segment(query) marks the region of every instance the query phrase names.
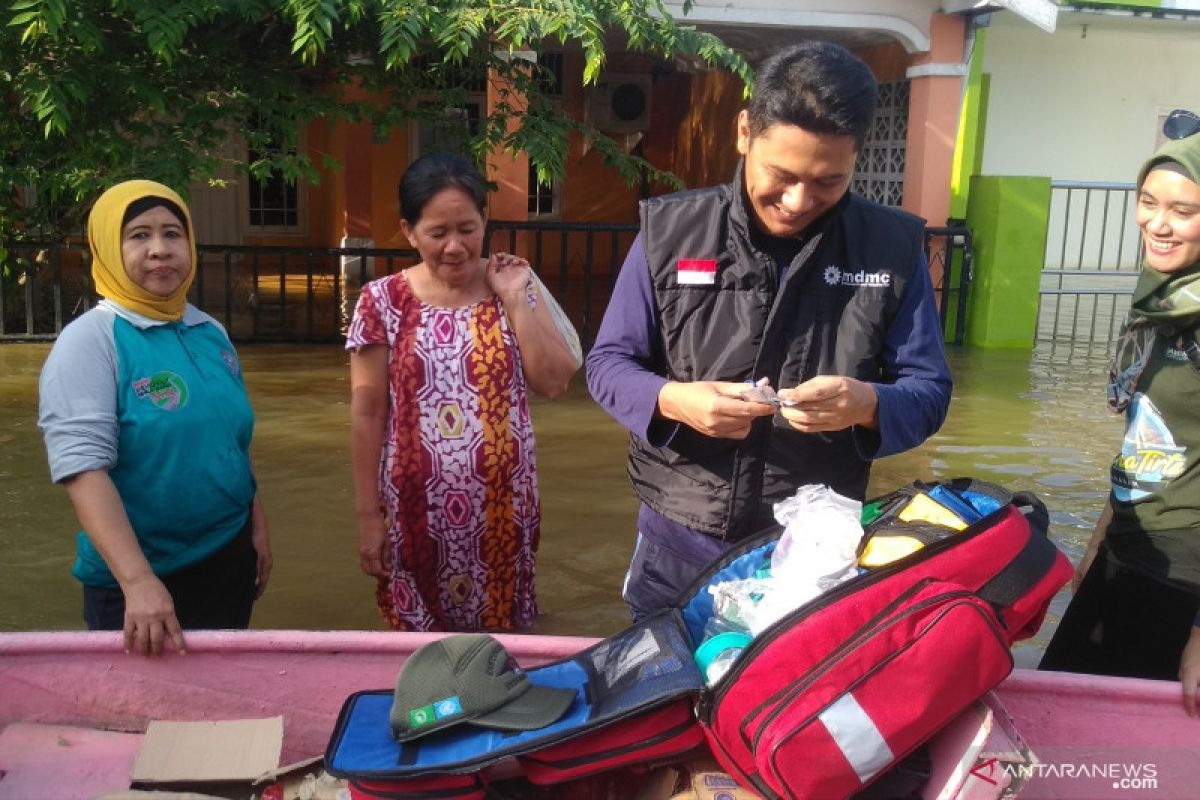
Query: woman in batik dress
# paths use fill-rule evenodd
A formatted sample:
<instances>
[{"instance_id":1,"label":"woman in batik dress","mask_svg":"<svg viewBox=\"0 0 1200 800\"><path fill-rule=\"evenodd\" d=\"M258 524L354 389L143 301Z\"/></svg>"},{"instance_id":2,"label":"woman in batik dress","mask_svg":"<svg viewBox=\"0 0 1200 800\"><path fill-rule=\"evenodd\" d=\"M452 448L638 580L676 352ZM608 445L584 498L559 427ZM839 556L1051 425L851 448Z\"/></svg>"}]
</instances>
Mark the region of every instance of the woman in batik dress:
<instances>
[{"instance_id":1,"label":"woman in batik dress","mask_svg":"<svg viewBox=\"0 0 1200 800\"><path fill-rule=\"evenodd\" d=\"M366 284L347 337L351 371L351 453L362 571L378 578L377 600L384 618L393 629L425 631L515 630L527 627L538 614L533 572L541 527L534 440L527 399L528 388L551 399L564 393L577 364L538 291L527 260L500 252L482 258L486 219L486 188L476 169L456 155L434 155L413 162L400 181L401 229L423 259L417 266Z\"/></svg>"}]
</instances>

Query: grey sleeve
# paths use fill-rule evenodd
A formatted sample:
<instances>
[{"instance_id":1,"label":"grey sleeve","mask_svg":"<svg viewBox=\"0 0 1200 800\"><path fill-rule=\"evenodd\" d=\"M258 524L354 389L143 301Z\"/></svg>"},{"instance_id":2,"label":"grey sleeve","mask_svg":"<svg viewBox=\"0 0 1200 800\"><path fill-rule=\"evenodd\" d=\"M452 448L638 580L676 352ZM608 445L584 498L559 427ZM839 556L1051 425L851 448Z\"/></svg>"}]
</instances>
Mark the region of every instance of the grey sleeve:
<instances>
[{"instance_id":1,"label":"grey sleeve","mask_svg":"<svg viewBox=\"0 0 1200 800\"><path fill-rule=\"evenodd\" d=\"M119 432L117 417L117 396L118 364L113 332L113 315L101 309L94 309L68 325L59 336L42 370L39 386L39 426L44 436L51 478L55 483L84 472L112 467L116 464Z\"/></svg>"}]
</instances>

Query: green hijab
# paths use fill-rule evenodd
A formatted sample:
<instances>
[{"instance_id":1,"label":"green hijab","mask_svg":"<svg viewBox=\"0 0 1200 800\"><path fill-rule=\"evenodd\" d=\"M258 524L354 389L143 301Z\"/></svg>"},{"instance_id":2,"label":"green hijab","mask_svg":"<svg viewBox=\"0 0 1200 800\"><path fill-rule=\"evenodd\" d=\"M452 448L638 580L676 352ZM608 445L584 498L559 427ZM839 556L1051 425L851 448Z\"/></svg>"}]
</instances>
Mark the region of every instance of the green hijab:
<instances>
[{"instance_id":1,"label":"green hijab","mask_svg":"<svg viewBox=\"0 0 1200 800\"><path fill-rule=\"evenodd\" d=\"M1110 408L1119 412L1125 409L1137 388L1137 381L1145 367L1156 335L1177 339L1177 345L1191 356L1200 357L1198 330L1200 326L1200 261L1178 272L1162 273L1149 267L1144 262L1133 294L1128 318L1122 330L1109 378L1108 399ZM1186 138L1166 142L1139 170L1137 184L1139 191L1148 173L1162 164L1178 164L1193 182L1200 184L1200 133Z\"/></svg>"}]
</instances>

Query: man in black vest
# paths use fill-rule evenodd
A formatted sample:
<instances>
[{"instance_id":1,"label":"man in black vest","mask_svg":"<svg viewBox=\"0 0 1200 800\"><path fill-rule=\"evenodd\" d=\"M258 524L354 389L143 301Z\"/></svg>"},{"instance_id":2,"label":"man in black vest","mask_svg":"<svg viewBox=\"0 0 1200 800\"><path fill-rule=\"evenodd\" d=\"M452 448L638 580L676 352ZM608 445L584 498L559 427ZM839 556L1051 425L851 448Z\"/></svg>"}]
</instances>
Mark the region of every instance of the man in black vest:
<instances>
[{"instance_id":1,"label":"man in black vest","mask_svg":"<svg viewBox=\"0 0 1200 800\"><path fill-rule=\"evenodd\" d=\"M867 66L843 47L811 40L781 51L760 67L750 105L737 117L737 148L742 158L731 184L649 199L641 205L641 230L623 265L587 365L589 389L600 404L631 433L629 475L641 502L638 542L623 593L635 620L667 605L714 559L736 541L772 522L772 505L805 484L824 483L845 497L864 498L871 460L913 448L938 430L944 420L952 387L923 246L923 222L909 214L873 203L848 191L855 162L874 115L878 87ZM779 388L780 405L743 398L755 382Z\"/></svg>"}]
</instances>

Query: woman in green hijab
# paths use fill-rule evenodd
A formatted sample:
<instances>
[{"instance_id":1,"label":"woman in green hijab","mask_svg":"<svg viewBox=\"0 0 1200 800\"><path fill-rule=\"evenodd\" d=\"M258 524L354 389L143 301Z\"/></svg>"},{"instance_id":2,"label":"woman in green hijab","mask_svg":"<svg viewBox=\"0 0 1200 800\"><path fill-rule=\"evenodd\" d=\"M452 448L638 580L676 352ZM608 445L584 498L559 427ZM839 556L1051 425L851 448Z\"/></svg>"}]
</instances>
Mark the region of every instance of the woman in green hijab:
<instances>
[{"instance_id":1,"label":"woman in green hijab","mask_svg":"<svg viewBox=\"0 0 1200 800\"><path fill-rule=\"evenodd\" d=\"M1200 678L1200 470L1200 190L1200 119L1187 112L1175 112L1164 131L1183 135L1167 142L1139 171L1136 221L1143 239L1143 265L1110 374L1107 399L1111 409L1126 416L1125 436L1111 467L1111 491L1073 585L1076 592L1040 664L1043 669L1181 681L1183 706L1190 715L1196 715L1195 695Z\"/></svg>"}]
</instances>

